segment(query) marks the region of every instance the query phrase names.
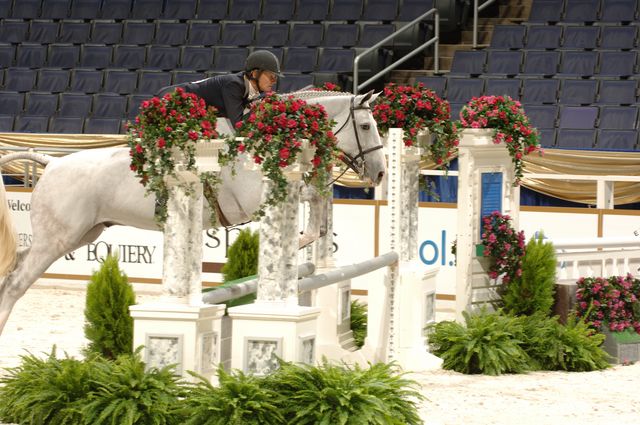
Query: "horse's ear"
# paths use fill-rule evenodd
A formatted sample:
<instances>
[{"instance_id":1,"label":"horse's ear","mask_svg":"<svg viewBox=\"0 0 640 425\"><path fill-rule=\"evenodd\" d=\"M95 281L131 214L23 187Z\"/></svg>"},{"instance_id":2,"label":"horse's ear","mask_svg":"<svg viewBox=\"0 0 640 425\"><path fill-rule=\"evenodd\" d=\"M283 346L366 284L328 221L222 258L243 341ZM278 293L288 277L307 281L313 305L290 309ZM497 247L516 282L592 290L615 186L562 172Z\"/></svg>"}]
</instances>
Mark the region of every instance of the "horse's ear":
<instances>
[{"instance_id":1,"label":"horse's ear","mask_svg":"<svg viewBox=\"0 0 640 425\"><path fill-rule=\"evenodd\" d=\"M373 93L370 99L369 100L369 104L375 103L374 102L377 100L378 96L383 92L376 92L378 93Z\"/></svg>"},{"instance_id":2,"label":"horse's ear","mask_svg":"<svg viewBox=\"0 0 640 425\"><path fill-rule=\"evenodd\" d=\"M372 90L367 93L363 95L358 97L359 103L359 105L363 105L370 100L373 94L373 90Z\"/></svg>"}]
</instances>

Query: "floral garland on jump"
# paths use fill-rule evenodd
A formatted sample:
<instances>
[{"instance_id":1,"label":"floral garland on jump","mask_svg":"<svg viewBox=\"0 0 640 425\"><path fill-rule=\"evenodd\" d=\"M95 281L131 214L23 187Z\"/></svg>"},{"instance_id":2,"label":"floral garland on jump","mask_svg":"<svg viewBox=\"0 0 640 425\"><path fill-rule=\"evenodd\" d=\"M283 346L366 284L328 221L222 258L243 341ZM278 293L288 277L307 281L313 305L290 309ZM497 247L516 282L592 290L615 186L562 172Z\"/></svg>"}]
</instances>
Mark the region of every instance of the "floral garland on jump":
<instances>
[{"instance_id":1,"label":"floral garland on jump","mask_svg":"<svg viewBox=\"0 0 640 425\"><path fill-rule=\"evenodd\" d=\"M236 124L237 135L227 139L228 150L220 155L221 164L233 164L240 155L245 154L249 161L260 167L262 174L273 182L273 189L255 215L256 220L263 216L266 205L272 206L285 201L287 186L286 169L300 160L299 156L312 152L309 169L304 172L302 177L305 182L314 186L323 194L328 194L327 183L330 179L334 163L340 153L332 129L334 122L329 120L323 106L305 102L292 96L283 97L271 92L259 102L252 104L248 118Z\"/></svg>"},{"instance_id":2,"label":"floral garland on jump","mask_svg":"<svg viewBox=\"0 0 640 425\"><path fill-rule=\"evenodd\" d=\"M504 215L498 211L494 211L490 215L486 216L481 220L483 224L481 238L483 246L484 244L483 256L488 257L491 261L488 272L490 279L497 279L502 275L502 283L506 285L515 278L521 276L522 272L522 262L526 249L524 231L516 232L511 225L511 217L508 215Z\"/></svg>"},{"instance_id":3,"label":"floral garland on jump","mask_svg":"<svg viewBox=\"0 0 640 425\"><path fill-rule=\"evenodd\" d=\"M161 97L154 97L141 103L140 110L133 123L127 122L128 144L130 149L131 163L130 167L146 188L147 194L154 194L159 204L155 213L156 222L162 227L167 219L166 201L169 196L165 176L176 177L176 156L184 157L184 170L198 173L195 163L195 143L199 140L207 140L217 137L216 126L216 108L207 107L203 99L192 93L187 93L181 88L177 88L173 91ZM215 190L218 184L218 177L212 173L200 173L200 179L209 190ZM215 217L212 211L212 225L215 225Z\"/></svg>"}]
</instances>

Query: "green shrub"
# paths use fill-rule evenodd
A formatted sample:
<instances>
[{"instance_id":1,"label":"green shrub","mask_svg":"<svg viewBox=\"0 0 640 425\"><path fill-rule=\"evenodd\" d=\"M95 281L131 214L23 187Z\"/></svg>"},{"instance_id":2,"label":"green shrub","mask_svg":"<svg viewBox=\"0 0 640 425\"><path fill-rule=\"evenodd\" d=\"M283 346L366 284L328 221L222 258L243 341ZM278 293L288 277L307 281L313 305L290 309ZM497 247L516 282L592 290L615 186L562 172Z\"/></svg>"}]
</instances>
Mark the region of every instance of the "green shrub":
<instances>
[{"instance_id":1,"label":"green shrub","mask_svg":"<svg viewBox=\"0 0 640 425\"><path fill-rule=\"evenodd\" d=\"M8 423L15 423L37 425L76 425L82 422L82 417L80 409L86 400L86 396L92 389L92 379L95 361L91 359L82 361L66 357L62 359L56 358L55 346L47 358L43 359L38 358L31 354L22 357L20 366L8 370L8 375L0 379L0 421Z\"/></svg>"},{"instance_id":2,"label":"green shrub","mask_svg":"<svg viewBox=\"0 0 640 425\"><path fill-rule=\"evenodd\" d=\"M223 282L225 283L257 274L259 253L259 233L247 228L241 230L237 238L229 248L226 262L221 271L223 275ZM252 303L256 298L256 294L254 293L227 302L227 307ZM223 284L221 287L228 286Z\"/></svg>"},{"instance_id":3,"label":"green shrub","mask_svg":"<svg viewBox=\"0 0 640 425\"><path fill-rule=\"evenodd\" d=\"M93 274L87 288L85 315L85 335L89 342L85 353L95 353L114 360L118 355L132 353L133 329L133 321L129 313L129 306L135 304L135 295L132 287L128 282L127 276L119 270L117 257L109 255L104 261L99 271Z\"/></svg>"},{"instance_id":4,"label":"green shrub","mask_svg":"<svg viewBox=\"0 0 640 425\"><path fill-rule=\"evenodd\" d=\"M182 411L185 417L184 425L243 425L286 424L280 406L286 402L277 392L269 389L264 383L265 378L243 374L238 371L233 374L227 374L221 366L218 370L220 386L216 388L203 378L189 389L182 404Z\"/></svg>"},{"instance_id":5,"label":"green shrub","mask_svg":"<svg viewBox=\"0 0 640 425\"><path fill-rule=\"evenodd\" d=\"M529 358L520 345L523 342L515 337L523 333L522 319L504 315L499 312L489 313L485 310L475 314L463 312L466 326L453 321L443 321L428 326L429 342L432 353L443 359L443 368L469 374L481 373L491 375L497 375L505 373L521 373L529 369Z\"/></svg>"},{"instance_id":6,"label":"green shrub","mask_svg":"<svg viewBox=\"0 0 640 425\"><path fill-rule=\"evenodd\" d=\"M145 365L141 360L137 352L133 355L124 355L119 357L114 361L103 361L97 364L94 373L94 382L95 389L87 398L87 402L82 409L84 424L91 425L115 424L122 425L165 425L182 423L182 418L177 414L177 410L181 388L174 367L170 366L160 369L155 368L145 371Z\"/></svg>"},{"instance_id":7,"label":"green shrub","mask_svg":"<svg viewBox=\"0 0 640 425\"><path fill-rule=\"evenodd\" d=\"M357 346L361 348L364 344L367 333L368 312L367 305L360 303L356 300L351 302L351 311L350 315L351 329L353 333L353 337Z\"/></svg>"},{"instance_id":8,"label":"green shrub","mask_svg":"<svg viewBox=\"0 0 640 425\"><path fill-rule=\"evenodd\" d=\"M549 242L544 242L544 236L541 232L537 237L532 238L527 245L525 255L522 261L522 274L506 285L503 297L505 311L515 315L532 315L537 312L541 312L546 315L550 314L554 302L555 276L557 261L553 245Z\"/></svg>"},{"instance_id":9,"label":"green shrub","mask_svg":"<svg viewBox=\"0 0 640 425\"><path fill-rule=\"evenodd\" d=\"M282 409L285 415L286 423L290 425L315 425L320 424L343 425L359 424L366 425L409 425L422 423L417 413L416 402L423 397L414 389L418 384L402 377L395 365L379 363L364 369L358 366L332 365L325 360L320 366L302 365L283 363L278 371L268 377L266 383L283 397Z\"/></svg>"}]
</instances>

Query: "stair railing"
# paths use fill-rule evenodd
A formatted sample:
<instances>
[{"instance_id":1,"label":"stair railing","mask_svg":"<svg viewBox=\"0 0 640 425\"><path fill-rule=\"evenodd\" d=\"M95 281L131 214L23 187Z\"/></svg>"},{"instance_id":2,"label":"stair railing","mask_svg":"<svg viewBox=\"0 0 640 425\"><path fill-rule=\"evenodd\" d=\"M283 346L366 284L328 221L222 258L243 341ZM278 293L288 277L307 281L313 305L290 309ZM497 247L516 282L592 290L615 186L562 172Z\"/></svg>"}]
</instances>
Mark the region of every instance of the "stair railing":
<instances>
[{"instance_id":1,"label":"stair railing","mask_svg":"<svg viewBox=\"0 0 640 425\"><path fill-rule=\"evenodd\" d=\"M495 0L488 0L480 5L478 5L478 0L474 0L473 15L473 46L474 50L478 44L477 38L478 40L478 16L479 12L483 10L487 7L495 2Z\"/></svg>"}]
</instances>

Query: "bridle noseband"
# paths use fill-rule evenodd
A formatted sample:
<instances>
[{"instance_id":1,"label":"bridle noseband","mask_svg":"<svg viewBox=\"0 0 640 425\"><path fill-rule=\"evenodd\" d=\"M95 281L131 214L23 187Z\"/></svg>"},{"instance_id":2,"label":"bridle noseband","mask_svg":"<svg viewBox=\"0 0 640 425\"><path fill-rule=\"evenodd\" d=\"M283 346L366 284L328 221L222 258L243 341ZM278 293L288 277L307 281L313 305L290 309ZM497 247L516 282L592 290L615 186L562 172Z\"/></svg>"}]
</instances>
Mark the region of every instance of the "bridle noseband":
<instances>
[{"instance_id":1,"label":"bridle noseband","mask_svg":"<svg viewBox=\"0 0 640 425\"><path fill-rule=\"evenodd\" d=\"M342 154L341 160L351 169L361 177L364 175L364 165L365 155L367 154L383 148L382 144L367 149L363 149L359 137L355 115L356 110L371 110L370 106L355 105L355 95L350 100L350 106L349 117L334 134L337 136L339 132L343 130L350 121L352 122L358 149L358 153L355 157L341 150Z\"/></svg>"}]
</instances>

